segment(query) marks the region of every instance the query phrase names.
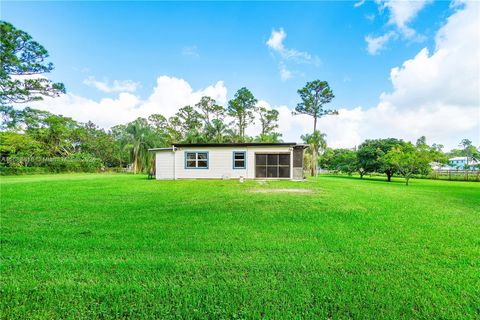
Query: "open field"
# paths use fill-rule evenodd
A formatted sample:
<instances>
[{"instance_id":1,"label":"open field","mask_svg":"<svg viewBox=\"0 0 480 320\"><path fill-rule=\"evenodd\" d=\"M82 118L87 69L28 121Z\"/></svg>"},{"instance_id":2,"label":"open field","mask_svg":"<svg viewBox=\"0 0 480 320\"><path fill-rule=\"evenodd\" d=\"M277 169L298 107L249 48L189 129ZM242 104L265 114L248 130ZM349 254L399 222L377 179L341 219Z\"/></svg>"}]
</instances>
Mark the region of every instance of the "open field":
<instances>
[{"instance_id":1,"label":"open field","mask_svg":"<svg viewBox=\"0 0 480 320\"><path fill-rule=\"evenodd\" d=\"M278 319L301 318L385 318L452 318L471 319L480 317L480 183L415 180L407 188L401 179L388 183L380 179L360 180L355 178L326 176L304 182L274 181L265 183L229 181L150 181L143 176L75 174L74 175L1 177L1 318L111 318L126 317L149 318L261 318ZM263 192L267 189L310 189L310 192Z\"/></svg>"}]
</instances>

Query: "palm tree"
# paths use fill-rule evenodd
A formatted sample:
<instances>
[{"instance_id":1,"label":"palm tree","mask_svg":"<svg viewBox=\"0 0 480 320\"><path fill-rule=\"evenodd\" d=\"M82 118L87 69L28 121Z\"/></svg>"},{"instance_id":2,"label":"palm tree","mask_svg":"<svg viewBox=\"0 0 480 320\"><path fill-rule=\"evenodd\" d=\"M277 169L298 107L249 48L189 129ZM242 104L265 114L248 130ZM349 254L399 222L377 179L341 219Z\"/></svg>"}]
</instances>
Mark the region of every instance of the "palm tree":
<instances>
[{"instance_id":1,"label":"palm tree","mask_svg":"<svg viewBox=\"0 0 480 320\"><path fill-rule=\"evenodd\" d=\"M128 150L130 154L131 160L133 160L133 170L135 174L142 171L143 165L150 166L151 155L148 153L148 149L163 144L162 138L155 134L155 132L146 119L142 118L138 118L132 122L128 123L125 129L124 144L124 149Z\"/></svg>"},{"instance_id":2,"label":"palm tree","mask_svg":"<svg viewBox=\"0 0 480 320\"><path fill-rule=\"evenodd\" d=\"M311 164L310 169L312 177L317 175L317 168L318 164L314 155L319 154L319 150L325 150L327 146L326 138L326 134L322 133L318 130L314 130L313 134L309 134L303 135L301 137L305 143L309 145L308 152L312 155L311 160Z\"/></svg>"},{"instance_id":3,"label":"palm tree","mask_svg":"<svg viewBox=\"0 0 480 320\"><path fill-rule=\"evenodd\" d=\"M208 140L215 143L223 143L227 142L229 133L228 130L228 126L222 121L218 119L213 119L205 128L205 133L207 140Z\"/></svg>"}]
</instances>

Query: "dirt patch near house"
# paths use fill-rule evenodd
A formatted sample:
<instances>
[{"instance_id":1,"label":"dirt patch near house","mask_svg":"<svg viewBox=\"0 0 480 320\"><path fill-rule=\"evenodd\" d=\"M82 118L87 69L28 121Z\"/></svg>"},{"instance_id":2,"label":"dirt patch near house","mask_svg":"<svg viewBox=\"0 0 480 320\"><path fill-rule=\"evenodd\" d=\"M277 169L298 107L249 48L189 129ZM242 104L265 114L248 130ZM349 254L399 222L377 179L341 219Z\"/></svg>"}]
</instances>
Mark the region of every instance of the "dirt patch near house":
<instances>
[{"instance_id":1,"label":"dirt patch near house","mask_svg":"<svg viewBox=\"0 0 480 320\"><path fill-rule=\"evenodd\" d=\"M258 193L313 193L313 190L309 189L304 189L284 188L282 189L280 188L276 189L254 189L249 192Z\"/></svg>"}]
</instances>

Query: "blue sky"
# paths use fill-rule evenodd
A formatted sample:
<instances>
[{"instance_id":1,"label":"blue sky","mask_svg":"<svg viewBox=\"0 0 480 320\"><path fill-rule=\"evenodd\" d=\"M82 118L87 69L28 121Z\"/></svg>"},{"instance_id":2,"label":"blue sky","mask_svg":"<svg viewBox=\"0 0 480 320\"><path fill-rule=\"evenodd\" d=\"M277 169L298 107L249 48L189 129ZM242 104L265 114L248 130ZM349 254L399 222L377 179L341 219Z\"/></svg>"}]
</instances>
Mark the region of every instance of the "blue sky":
<instances>
[{"instance_id":1,"label":"blue sky","mask_svg":"<svg viewBox=\"0 0 480 320\"><path fill-rule=\"evenodd\" d=\"M49 50L55 69L48 77L65 83L69 93L87 100L117 99L123 89L98 90L98 81L112 87L115 80L120 84L134 83L127 91L139 100L148 100L157 86L158 76L174 77L185 80L195 92L221 81L227 90L226 99L231 98L236 90L244 85L259 99L263 100L273 107L282 106L293 108L298 101L297 90L310 80L319 79L329 81L336 97L331 107L348 110L378 108L380 94L395 91L390 75L391 69L400 66L426 48L432 56L436 49L436 35L452 15L463 9L446 1L435 2L423 1L420 7L396 8L393 2L306 2L298 3L276 2L140 2L3 2L1 4L1 18L28 32ZM369 51L367 37L381 42L382 35L387 40ZM477 140L478 123L474 123L465 133ZM276 33L282 40L269 46L267 42ZM289 133L296 141L301 132ZM473 97L474 108L477 100Z\"/></svg>"}]
</instances>

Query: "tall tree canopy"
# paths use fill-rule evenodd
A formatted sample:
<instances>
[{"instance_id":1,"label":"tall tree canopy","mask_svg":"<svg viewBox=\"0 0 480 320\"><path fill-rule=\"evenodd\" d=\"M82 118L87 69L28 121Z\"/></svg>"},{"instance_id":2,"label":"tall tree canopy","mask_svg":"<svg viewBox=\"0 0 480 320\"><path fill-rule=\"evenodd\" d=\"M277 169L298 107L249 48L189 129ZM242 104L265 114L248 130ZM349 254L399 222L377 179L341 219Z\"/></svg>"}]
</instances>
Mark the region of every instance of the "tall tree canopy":
<instances>
[{"instance_id":1,"label":"tall tree canopy","mask_svg":"<svg viewBox=\"0 0 480 320\"><path fill-rule=\"evenodd\" d=\"M44 96L56 97L60 94L65 92L65 86L61 83L55 83L41 75L53 71L53 63L45 61L48 56L48 51L40 44L32 39L29 34L21 30L16 29L12 24L0 20L0 104L3 105L11 103L22 103L39 100Z\"/></svg>"},{"instance_id":2,"label":"tall tree canopy","mask_svg":"<svg viewBox=\"0 0 480 320\"><path fill-rule=\"evenodd\" d=\"M249 124L253 121L254 117L253 111L254 111L257 100L247 88L243 87L237 91L233 99L229 101L227 111L229 116L233 117L235 119L235 123L238 129L238 135L240 142L245 142L245 130Z\"/></svg>"},{"instance_id":3,"label":"tall tree canopy","mask_svg":"<svg viewBox=\"0 0 480 320\"><path fill-rule=\"evenodd\" d=\"M217 104L215 100L207 96L203 96L200 100L195 106L199 111L204 122L205 126L211 125L211 121L215 119L218 120L223 120L225 115L225 110L222 106Z\"/></svg>"},{"instance_id":4,"label":"tall tree canopy","mask_svg":"<svg viewBox=\"0 0 480 320\"><path fill-rule=\"evenodd\" d=\"M294 115L303 114L313 117L313 138L316 134L317 136L321 133L317 133L317 120L326 115L335 115L339 113L335 110L325 109L325 105L331 102L335 96L329 86L328 81L313 80L315 81L307 82L305 86L297 91L302 101L298 103L293 113ZM318 147L312 145L312 151L313 149L311 160L312 175L316 175L317 169Z\"/></svg>"},{"instance_id":5,"label":"tall tree canopy","mask_svg":"<svg viewBox=\"0 0 480 320\"><path fill-rule=\"evenodd\" d=\"M302 101L298 103L293 114L304 114L313 117L313 131L317 131L317 120L326 115L334 115L338 114L338 110L325 109L325 105L331 102L335 96L329 86L327 81L314 80L314 81L309 82L302 88L297 91Z\"/></svg>"},{"instance_id":6,"label":"tall tree canopy","mask_svg":"<svg viewBox=\"0 0 480 320\"><path fill-rule=\"evenodd\" d=\"M279 114L278 110L272 109L268 109L264 107L259 107L255 109L261 125L261 130L260 134L257 138L258 141L263 142L268 142L272 143L279 142L282 135L275 131L278 127L278 122Z\"/></svg>"}]
</instances>

